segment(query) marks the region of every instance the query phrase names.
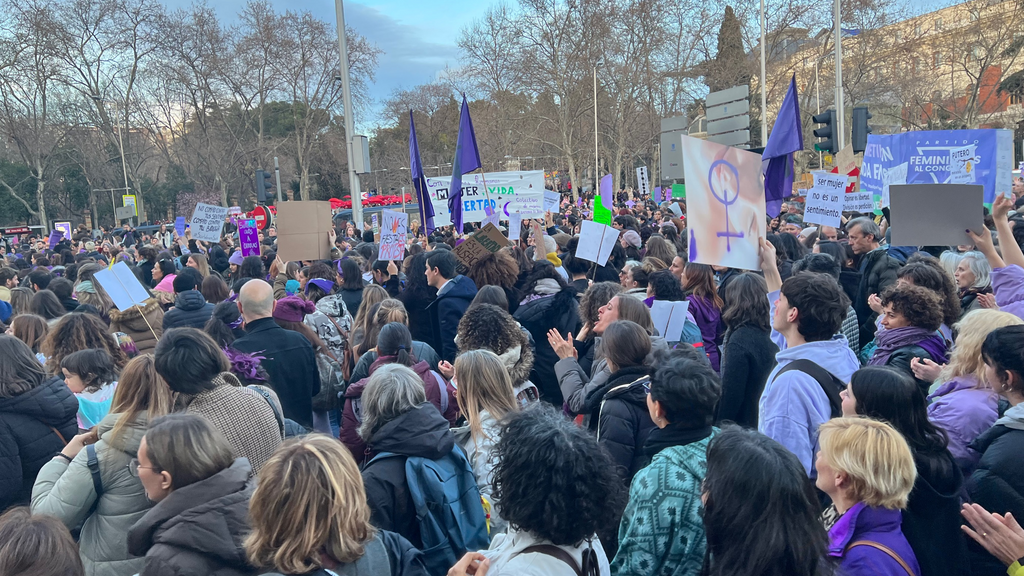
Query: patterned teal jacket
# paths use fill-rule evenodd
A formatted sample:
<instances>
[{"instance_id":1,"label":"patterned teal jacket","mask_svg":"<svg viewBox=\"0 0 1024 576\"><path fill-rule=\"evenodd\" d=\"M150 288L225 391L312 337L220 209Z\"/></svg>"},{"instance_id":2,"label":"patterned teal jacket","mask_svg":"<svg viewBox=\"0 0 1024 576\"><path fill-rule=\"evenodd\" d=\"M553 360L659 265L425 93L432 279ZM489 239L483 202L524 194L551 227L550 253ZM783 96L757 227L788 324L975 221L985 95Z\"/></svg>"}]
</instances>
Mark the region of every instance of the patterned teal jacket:
<instances>
[{"instance_id":1,"label":"patterned teal jacket","mask_svg":"<svg viewBox=\"0 0 1024 576\"><path fill-rule=\"evenodd\" d=\"M623 515L619 531L619 548L611 564L612 575L697 576L701 572L706 546L704 527L700 513L702 484L706 470L706 455L708 444L717 432L717 427L708 438L683 446L669 447L656 454L649 465L638 472L632 480L628 503Z\"/></svg>"}]
</instances>

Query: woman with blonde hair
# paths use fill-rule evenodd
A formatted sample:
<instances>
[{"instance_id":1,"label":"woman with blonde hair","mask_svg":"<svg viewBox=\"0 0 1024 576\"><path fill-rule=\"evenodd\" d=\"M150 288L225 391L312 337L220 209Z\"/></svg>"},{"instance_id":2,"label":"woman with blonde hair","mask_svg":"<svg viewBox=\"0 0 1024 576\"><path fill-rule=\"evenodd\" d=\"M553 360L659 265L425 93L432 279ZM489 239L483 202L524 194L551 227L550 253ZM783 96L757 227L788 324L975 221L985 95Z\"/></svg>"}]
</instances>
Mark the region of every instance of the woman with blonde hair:
<instances>
[{"instance_id":1,"label":"woman with blonde hair","mask_svg":"<svg viewBox=\"0 0 1024 576\"><path fill-rule=\"evenodd\" d=\"M132 360L122 371L109 413L92 431L73 437L67 446L40 470L32 491L32 513L56 515L69 529L81 525L80 548L87 575L100 576L138 573L143 569L144 561L129 554L125 534L152 506L139 479L131 474L128 465L138 454L142 440L151 421L170 412L173 404L173 393L156 371L153 356L143 355Z\"/></svg>"},{"instance_id":2,"label":"woman with blonde hair","mask_svg":"<svg viewBox=\"0 0 1024 576\"><path fill-rule=\"evenodd\" d=\"M371 514L362 478L355 462L344 446L328 436L313 434L282 446L261 470L257 487L250 501L251 532L244 542L247 554L252 565L284 575L327 576L329 570L346 573L416 576L427 574L419 553L408 540L395 533L376 529L370 523Z\"/></svg>"},{"instance_id":3,"label":"woman with blonde hair","mask_svg":"<svg viewBox=\"0 0 1024 576\"><path fill-rule=\"evenodd\" d=\"M210 269L207 258L204 254L192 252L189 256L186 263L186 266L197 270L204 279L210 274Z\"/></svg>"},{"instance_id":4,"label":"woman with blonde hair","mask_svg":"<svg viewBox=\"0 0 1024 576\"><path fill-rule=\"evenodd\" d=\"M384 301L390 297L385 288L375 284L371 284L364 287L362 293L362 298L358 306L356 315L353 324L351 341L353 346L357 346L362 342L364 337L368 330L368 326L372 321L373 317L370 313L374 305Z\"/></svg>"},{"instance_id":5,"label":"woman with blonde hair","mask_svg":"<svg viewBox=\"0 0 1024 576\"><path fill-rule=\"evenodd\" d=\"M913 455L907 442L901 434L886 422L862 418L836 418L822 424L819 429L820 449L815 464L818 475L815 485L831 498L833 503L824 515L830 542L828 553L845 576L920 576L921 572L914 552L901 530L902 519L901 512L906 506L917 475Z\"/></svg>"},{"instance_id":6,"label":"woman with blonde hair","mask_svg":"<svg viewBox=\"0 0 1024 576\"><path fill-rule=\"evenodd\" d=\"M508 372L502 360L491 350L481 349L463 352L456 358L455 371L459 386L457 398L459 409L466 419L467 425L453 430L456 440L466 453L477 479L477 484L481 495L491 504L490 534L504 533L507 524L500 514L500 504L493 499L492 492L493 470L496 464L495 446L500 439L501 423L507 415L519 409Z\"/></svg>"},{"instance_id":7,"label":"woman with blonde hair","mask_svg":"<svg viewBox=\"0 0 1024 576\"><path fill-rule=\"evenodd\" d=\"M1024 324L1020 318L1009 313L986 309L970 311L954 327L957 337L948 364L941 366L929 361L916 358L911 363L916 377L921 378L929 371L940 370L935 381L938 386L928 398L929 404L927 410L929 420L946 431L949 437L949 449L960 468L968 474L978 462L980 454L968 448L975 439L992 426L997 417L998 397L985 376L985 364L981 350L986 337L995 330L1004 327Z\"/></svg>"}]
</instances>

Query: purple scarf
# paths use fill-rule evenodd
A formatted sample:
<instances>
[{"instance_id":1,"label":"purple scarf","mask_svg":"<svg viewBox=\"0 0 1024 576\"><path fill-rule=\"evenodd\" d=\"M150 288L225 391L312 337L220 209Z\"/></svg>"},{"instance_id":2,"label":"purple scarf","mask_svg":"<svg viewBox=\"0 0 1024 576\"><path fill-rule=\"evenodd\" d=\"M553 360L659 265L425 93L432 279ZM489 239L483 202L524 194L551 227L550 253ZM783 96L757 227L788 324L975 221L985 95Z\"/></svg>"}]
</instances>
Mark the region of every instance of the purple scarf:
<instances>
[{"instance_id":1,"label":"purple scarf","mask_svg":"<svg viewBox=\"0 0 1024 576\"><path fill-rule=\"evenodd\" d=\"M901 348L909 346L918 346L922 348L930 355L932 360L940 365L948 362L945 340L938 333L922 328L909 326L900 328L889 329L878 332L875 339L877 347L868 364L873 365L886 365L891 355Z\"/></svg>"}]
</instances>

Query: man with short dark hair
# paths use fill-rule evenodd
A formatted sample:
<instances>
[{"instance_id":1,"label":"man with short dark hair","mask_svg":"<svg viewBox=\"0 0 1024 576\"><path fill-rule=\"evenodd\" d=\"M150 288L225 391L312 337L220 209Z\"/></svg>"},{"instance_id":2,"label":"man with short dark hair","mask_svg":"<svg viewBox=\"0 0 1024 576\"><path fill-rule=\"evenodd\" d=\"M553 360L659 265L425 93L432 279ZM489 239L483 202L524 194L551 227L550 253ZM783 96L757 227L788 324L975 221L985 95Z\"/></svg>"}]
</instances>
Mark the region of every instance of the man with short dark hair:
<instances>
[{"instance_id":1,"label":"man with short dark hair","mask_svg":"<svg viewBox=\"0 0 1024 576\"><path fill-rule=\"evenodd\" d=\"M25 278L26 283L36 292L47 289L53 278L53 274L48 270L44 268L37 268L30 272Z\"/></svg>"},{"instance_id":2,"label":"man with short dark hair","mask_svg":"<svg viewBox=\"0 0 1024 576\"><path fill-rule=\"evenodd\" d=\"M172 284L176 296L174 306L164 314L162 327L164 331L174 328L187 327L202 329L213 314L214 304L207 302L199 289L202 282L202 276L193 268L183 268L175 277Z\"/></svg>"},{"instance_id":3,"label":"man with short dark hair","mask_svg":"<svg viewBox=\"0 0 1024 576\"><path fill-rule=\"evenodd\" d=\"M172 391L178 393L178 402L184 405L184 412L199 414L204 417L225 436L238 457L247 457L255 475L280 444L282 437L281 427L269 399L253 389L242 386L229 371L230 366L227 358L214 341L206 333L190 328L178 328L164 332L155 349L153 366Z\"/></svg>"},{"instance_id":4,"label":"man with short dark hair","mask_svg":"<svg viewBox=\"0 0 1024 576\"><path fill-rule=\"evenodd\" d=\"M889 255L885 247L881 246L883 236L879 226L873 220L864 217L851 220L846 227L850 246L855 255L860 255L860 266L861 278L856 299L853 303L860 323L860 342L867 343L875 338L877 314L871 308L868 301L871 295L879 294L891 285L895 284L901 264L898 260Z\"/></svg>"},{"instance_id":5,"label":"man with short dark hair","mask_svg":"<svg viewBox=\"0 0 1024 576\"><path fill-rule=\"evenodd\" d=\"M777 441L796 455L812 478L817 477L814 461L818 446L818 427L837 413L841 415L840 388L861 365L844 337L833 337L840 329L850 302L832 275L803 273L792 276L783 283L776 264L776 251L770 243L761 238L762 268L769 291L768 297L772 304L773 339L781 348L776 357L778 365L769 376L760 400L758 430Z\"/></svg>"},{"instance_id":6,"label":"man with short dark hair","mask_svg":"<svg viewBox=\"0 0 1024 576\"><path fill-rule=\"evenodd\" d=\"M431 319L432 340L431 345L444 361L454 362L457 351L455 340L459 322L477 293L477 288L472 279L456 273L458 260L452 251L436 250L429 253L426 262L426 274L428 285L437 288L437 298L426 307Z\"/></svg>"},{"instance_id":7,"label":"man with short dark hair","mask_svg":"<svg viewBox=\"0 0 1024 576\"><path fill-rule=\"evenodd\" d=\"M15 269L8 267L2 267L0 270L0 301L10 302L11 298L11 289L16 288L19 283L19 278Z\"/></svg>"},{"instance_id":8,"label":"man with short dark hair","mask_svg":"<svg viewBox=\"0 0 1024 576\"><path fill-rule=\"evenodd\" d=\"M821 253L812 253L806 255L801 259L793 263L792 273L809 272L827 274L839 281L841 272L841 264L829 254ZM847 309L846 316L843 321L841 332L847 339L851 349L856 355L860 350L859 329L860 325L856 311L851 305Z\"/></svg>"}]
</instances>

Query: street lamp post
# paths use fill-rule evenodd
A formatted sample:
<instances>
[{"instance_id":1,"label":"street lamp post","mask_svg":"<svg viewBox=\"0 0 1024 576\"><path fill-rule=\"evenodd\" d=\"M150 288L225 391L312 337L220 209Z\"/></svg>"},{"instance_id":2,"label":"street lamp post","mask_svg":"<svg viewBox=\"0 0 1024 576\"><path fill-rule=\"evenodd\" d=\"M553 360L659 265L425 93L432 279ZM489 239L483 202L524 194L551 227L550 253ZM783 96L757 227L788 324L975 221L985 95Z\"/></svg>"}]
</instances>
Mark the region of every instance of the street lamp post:
<instances>
[{"instance_id":1,"label":"street lamp post","mask_svg":"<svg viewBox=\"0 0 1024 576\"><path fill-rule=\"evenodd\" d=\"M594 197L597 198L599 176L598 175L599 157L598 118L597 85L597 69L604 63L599 59L595 64L594 68L593 83L594 108L595 150L595 162L593 184L593 189ZM574 201L579 193L574 189Z\"/></svg>"},{"instance_id":2,"label":"street lamp post","mask_svg":"<svg viewBox=\"0 0 1024 576\"><path fill-rule=\"evenodd\" d=\"M354 123L354 114L350 86L349 63L347 47L346 30L344 15L343 0L335 0L337 23L337 29L340 59L340 78L342 85L347 154L353 214L353 219L358 222L360 227L364 224L361 198L359 177L355 170L353 145Z\"/></svg>"},{"instance_id":3,"label":"street lamp post","mask_svg":"<svg viewBox=\"0 0 1024 576\"><path fill-rule=\"evenodd\" d=\"M124 182L126 193L130 188L128 182L125 157L120 119L118 118L117 126L119 153L120 151L123 172ZM101 106L108 101L103 100L99 94L94 94L90 97ZM119 109L117 101L110 101L115 107L115 114L119 116ZM133 219L129 219L129 225L134 226ZM116 214L115 216L115 225L116 223Z\"/></svg>"}]
</instances>

